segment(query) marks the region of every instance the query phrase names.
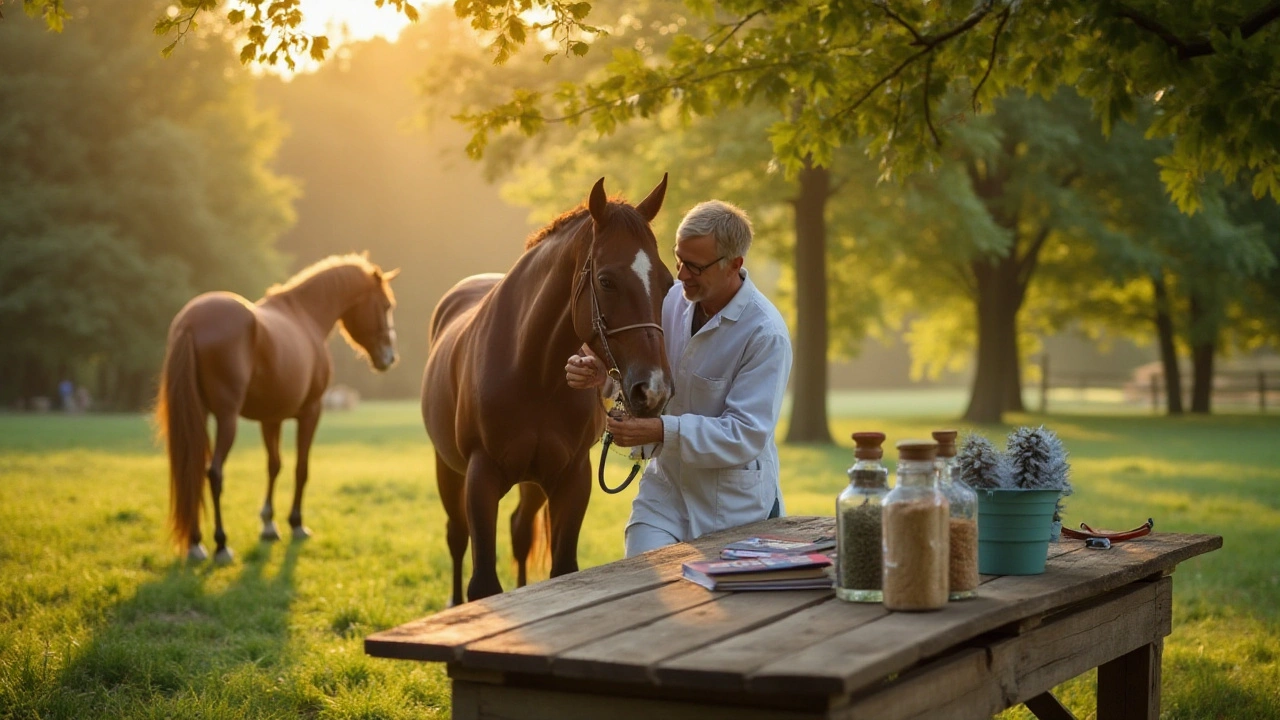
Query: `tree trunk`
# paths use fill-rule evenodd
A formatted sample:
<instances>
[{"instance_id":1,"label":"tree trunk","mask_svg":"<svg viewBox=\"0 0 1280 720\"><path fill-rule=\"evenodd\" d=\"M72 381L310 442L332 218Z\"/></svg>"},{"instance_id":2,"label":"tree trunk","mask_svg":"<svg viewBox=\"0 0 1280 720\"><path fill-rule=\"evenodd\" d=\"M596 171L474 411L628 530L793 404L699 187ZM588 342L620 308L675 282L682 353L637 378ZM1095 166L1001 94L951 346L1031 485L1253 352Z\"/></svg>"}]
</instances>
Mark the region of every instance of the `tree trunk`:
<instances>
[{"instance_id":1,"label":"tree trunk","mask_svg":"<svg viewBox=\"0 0 1280 720\"><path fill-rule=\"evenodd\" d=\"M1155 300L1155 321L1164 378L1167 414L1178 415L1183 413L1180 370L1177 361L1174 331L1169 298L1163 272L1158 272L1152 275Z\"/></svg>"},{"instance_id":2,"label":"tree trunk","mask_svg":"<svg viewBox=\"0 0 1280 720\"><path fill-rule=\"evenodd\" d=\"M1014 240L1005 257L977 257L970 262L969 271L973 280L978 330L977 364L969 403L963 419L977 423L999 423L1005 411L1021 412L1025 410L1022 394L1021 365L1017 340L1017 316L1038 262L1039 254L1051 233L1052 227L1044 224L1029 235L1015 207L1009 207L1016 195L1011 196L1008 185L1012 180L1007 166L1000 171L990 173L971 162L967 167L974 190L997 225L1009 230ZM1006 138L1004 151L1011 158L1016 151L1012 138ZM1062 178L1061 185L1066 188L1079 173L1072 171Z\"/></svg>"},{"instance_id":3,"label":"tree trunk","mask_svg":"<svg viewBox=\"0 0 1280 720\"><path fill-rule=\"evenodd\" d=\"M1023 293L1018 278L1018 261L1012 254L1007 258L974 260L972 266L977 288L976 311L978 333L977 362L969 403L964 415L964 420L975 423L991 424L1001 422L1004 410L1022 410L1017 348L1017 317Z\"/></svg>"},{"instance_id":4,"label":"tree trunk","mask_svg":"<svg viewBox=\"0 0 1280 720\"><path fill-rule=\"evenodd\" d=\"M827 414L827 351L828 347L825 207L830 191L830 173L825 167L815 167L807 161L799 176L799 194L794 203L796 242L795 258L797 323L793 365L793 402L786 443L832 443Z\"/></svg>"},{"instance_id":5,"label":"tree trunk","mask_svg":"<svg viewBox=\"0 0 1280 720\"><path fill-rule=\"evenodd\" d=\"M1191 412L1205 414L1211 413L1213 375L1215 348L1212 343L1205 343L1194 346L1192 350L1193 370L1193 383L1191 403Z\"/></svg>"},{"instance_id":6,"label":"tree trunk","mask_svg":"<svg viewBox=\"0 0 1280 720\"><path fill-rule=\"evenodd\" d=\"M1003 362L1007 369L1004 379L1003 410L1013 412L1025 412L1022 393L1021 366L1017 341L1017 332L1016 315L1020 304L1014 308L1009 321L1012 325L1013 329L1011 341L1001 346L1002 350L1008 355Z\"/></svg>"},{"instance_id":7,"label":"tree trunk","mask_svg":"<svg viewBox=\"0 0 1280 720\"><path fill-rule=\"evenodd\" d=\"M1193 377L1191 404L1191 413L1211 414L1212 389L1214 356L1216 347L1216 323L1209 316L1203 303L1193 291L1190 301Z\"/></svg>"}]
</instances>

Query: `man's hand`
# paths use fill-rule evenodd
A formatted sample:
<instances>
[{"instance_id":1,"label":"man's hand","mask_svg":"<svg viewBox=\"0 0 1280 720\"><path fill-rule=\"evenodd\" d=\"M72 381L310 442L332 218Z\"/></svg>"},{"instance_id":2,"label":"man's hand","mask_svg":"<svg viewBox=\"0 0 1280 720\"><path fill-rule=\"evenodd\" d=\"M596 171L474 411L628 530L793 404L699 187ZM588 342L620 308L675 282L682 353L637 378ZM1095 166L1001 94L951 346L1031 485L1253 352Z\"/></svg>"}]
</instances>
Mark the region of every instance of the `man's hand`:
<instances>
[{"instance_id":1,"label":"man's hand","mask_svg":"<svg viewBox=\"0 0 1280 720\"><path fill-rule=\"evenodd\" d=\"M607 419L606 429L613 435L613 443L621 447L631 447L659 443L664 440L664 428L661 418L633 418L628 415L616 420L611 414Z\"/></svg>"},{"instance_id":2,"label":"man's hand","mask_svg":"<svg viewBox=\"0 0 1280 720\"><path fill-rule=\"evenodd\" d=\"M602 361L593 354L587 346L583 345L578 354L572 355L565 366L567 384L573 389L586 389L602 387L607 379L607 372Z\"/></svg>"}]
</instances>

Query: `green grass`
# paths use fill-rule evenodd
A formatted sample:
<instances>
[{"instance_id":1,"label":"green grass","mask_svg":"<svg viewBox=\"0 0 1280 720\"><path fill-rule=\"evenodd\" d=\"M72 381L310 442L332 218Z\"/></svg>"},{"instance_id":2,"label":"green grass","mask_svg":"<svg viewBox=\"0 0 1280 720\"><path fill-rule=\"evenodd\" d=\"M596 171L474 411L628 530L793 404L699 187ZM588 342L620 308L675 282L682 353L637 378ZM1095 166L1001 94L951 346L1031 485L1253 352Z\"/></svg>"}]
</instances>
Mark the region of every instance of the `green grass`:
<instances>
[{"instance_id":1,"label":"green grass","mask_svg":"<svg viewBox=\"0 0 1280 720\"><path fill-rule=\"evenodd\" d=\"M316 537L304 544L259 545L257 513L265 488L265 456L255 425L244 422L227 470L224 515L237 562L227 567L181 564L165 543L166 469L144 417L131 416L0 415L0 718L201 717L419 718L448 716L448 683L441 666L366 658L362 636L440 610L447 598L450 571L432 458L413 403L366 403L356 412L325 415L314 452L304 513ZM1018 422L1045 422L1060 433L1072 455L1077 494L1068 500L1067 522L1126 528L1154 515L1158 530L1215 533L1225 536L1224 550L1185 563L1175 575L1174 633L1165 644L1163 716L1170 718L1280 718L1280 415L1173 419L1109 414L1012 418ZM954 423L955 397L911 393L850 395L833 398L833 431L842 447L783 447L784 487L790 514L830 514L850 463L849 432L877 428L898 439ZM621 557L622 529L629 510L630 491L619 498L595 494L583 531L580 558L585 567ZM1058 689L1061 697L1082 718L1092 717L1093 677L1085 676ZM292 493L292 453L288 454L275 504L284 518ZM513 586L508 553L499 557L505 586ZM619 461L612 468L615 483L627 466Z\"/></svg>"}]
</instances>

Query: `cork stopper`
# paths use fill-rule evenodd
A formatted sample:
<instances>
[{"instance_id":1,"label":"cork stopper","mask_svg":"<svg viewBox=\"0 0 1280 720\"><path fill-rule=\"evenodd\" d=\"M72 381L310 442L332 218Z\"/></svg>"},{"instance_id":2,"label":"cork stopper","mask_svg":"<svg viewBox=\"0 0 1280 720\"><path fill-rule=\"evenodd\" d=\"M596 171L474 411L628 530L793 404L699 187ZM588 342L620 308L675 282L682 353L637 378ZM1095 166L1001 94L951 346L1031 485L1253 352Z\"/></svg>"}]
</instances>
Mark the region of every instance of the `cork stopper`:
<instances>
[{"instance_id":1,"label":"cork stopper","mask_svg":"<svg viewBox=\"0 0 1280 720\"><path fill-rule=\"evenodd\" d=\"M932 436L938 445L937 457L946 458L955 457L957 453L956 441L958 436L958 431L954 430L938 430L932 432Z\"/></svg>"},{"instance_id":2,"label":"cork stopper","mask_svg":"<svg viewBox=\"0 0 1280 720\"><path fill-rule=\"evenodd\" d=\"M934 461L938 451L938 444L931 440L915 439L907 439L895 443L899 456L899 460L916 461Z\"/></svg>"},{"instance_id":3,"label":"cork stopper","mask_svg":"<svg viewBox=\"0 0 1280 720\"><path fill-rule=\"evenodd\" d=\"M883 451L882 444L886 438L885 434L880 432L854 432L851 437L856 442L855 458L862 460L877 460L883 458Z\"/></svg>"}]
</instances>

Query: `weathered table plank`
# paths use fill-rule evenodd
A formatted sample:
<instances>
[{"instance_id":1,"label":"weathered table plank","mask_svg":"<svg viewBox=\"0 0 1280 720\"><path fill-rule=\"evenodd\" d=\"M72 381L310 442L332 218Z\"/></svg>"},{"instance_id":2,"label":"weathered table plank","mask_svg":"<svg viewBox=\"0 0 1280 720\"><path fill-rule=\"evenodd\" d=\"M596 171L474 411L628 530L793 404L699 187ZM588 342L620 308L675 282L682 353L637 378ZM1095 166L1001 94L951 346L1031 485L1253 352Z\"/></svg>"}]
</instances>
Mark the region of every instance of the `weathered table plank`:
<instances>
[{"instance_id":1,"label":"weathered table plank","mask_svg":"<svg viewBox=\"0 0 1280 720\"><path fill-rule=\"evenodd\" d=\"M789 616L809 606L822 603L830 597L830 591L797 590L793 591L748 592L728 593L718 597L716 602L703 604L643 626L572 649L553 659L552 668L555 675L644 682L651 679L651 666L683 649L694 648L719 640L734 632L745 632Z\"/></svg>"},{"instance_id":2,"label":"weathered table plank","mask_svg":"<svg viewBox=\"0 0 1280 720\"><path fill-rule=\"evenodd\" d=\"M659 662L654 669L655 677L663 684L736 690L745 689L747 676L775 658L795 653L830 637L834 632L853 629L884 618L890 613L880 604L845 603L828 594L821 605L810 607L748 632L734 628L718 642L693 649L671 648L671 655ZM1051 558L1082 548L1078 543L1056 543L1049 548ZM983 584L993 580L997 576L982 576Z\"/></svg>"},{"instance_id":3,"label":"weathered table plank","mask_svg":"<svg viewBox=\"0 0 1280 720\"><path fill-rule=\"evenodd\" d=\"M1000 577L984 585L978 598L948 606L944 611L918 614L892 613L881 619L831 637L790 655L778 657L750 675L746 688L756 691L832 694L851 693L965 640L1018 620L1101 594L1148 576L1173 568L1178 562L1222 546L1220 536L1160 534L1117 545L1110 550L1070 552L1052 559L1043 575Z\"/></svg>"},{"instance_id":4,"label":"weathered table plank","mask_svg":"<svg viewBox=\"0 0 1280 720\"><path fill-rule=\"evenodd\" d=\"M704 589L691 583L673 581L660 587L579 609L573 612L532 623L467 645L463 651L462 662L469 667L528 672L549 671L552 658L571 648L636 628L661 617L711 602L716 598Z\"/></svg>"},{"instance_id":5,"label":"weathered table plank","mask_svg":"<svg viewBox=\"0 0 1280 720\"><path fill-rule=\"evenodd\" d=\"M692 543L669 546L643 555L556 578L437 613L426 618L368 636L365 641L365 653L379 657L433 661L453 661L459 659L468 644L558 615L661 587L680 578L682 562L708 557L728 542L757 532L792 533L801 536L831 532L831 518L796 517L766 521L704 536Z\"/></svg>"},{"instance_id":6,"label":"weathered table plank","mask_svg":"<svg viewBox=\"0 0 1280 720\"><path fill-rule=\"evenodd\" d=\"M1144 646L1167 635L1172 592L1172 580L1165 578L1159 581L1126 587L1082 604L1021 636L996 641L984 647L963 650L924 665L833 713L831 717L846 720L919 720L954 717L985 717L1043 694L1051 688L1117 656Z\"/></svg>"}]
</instances>

